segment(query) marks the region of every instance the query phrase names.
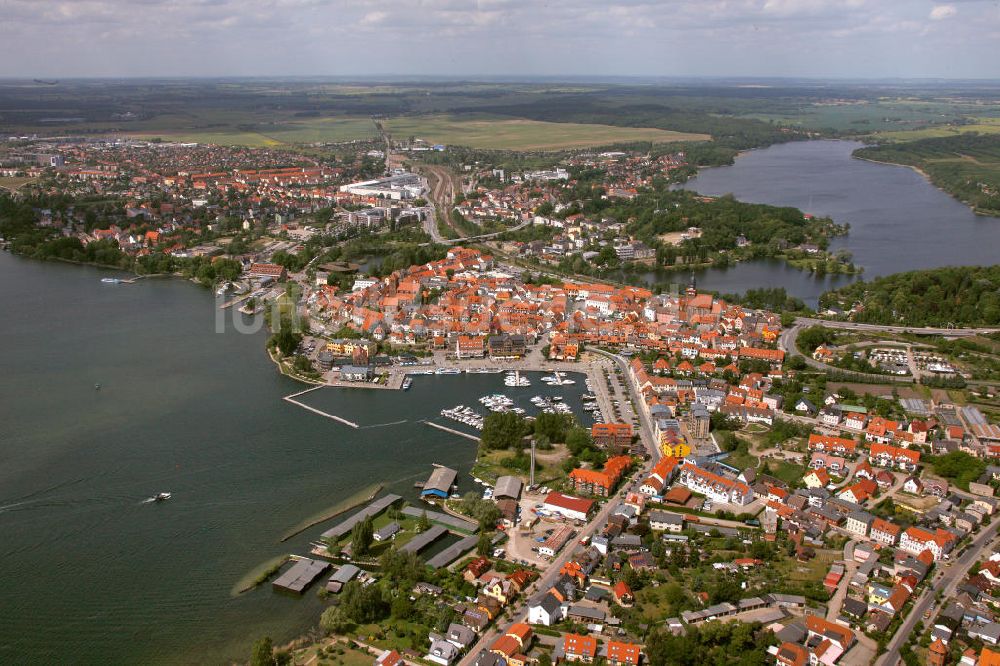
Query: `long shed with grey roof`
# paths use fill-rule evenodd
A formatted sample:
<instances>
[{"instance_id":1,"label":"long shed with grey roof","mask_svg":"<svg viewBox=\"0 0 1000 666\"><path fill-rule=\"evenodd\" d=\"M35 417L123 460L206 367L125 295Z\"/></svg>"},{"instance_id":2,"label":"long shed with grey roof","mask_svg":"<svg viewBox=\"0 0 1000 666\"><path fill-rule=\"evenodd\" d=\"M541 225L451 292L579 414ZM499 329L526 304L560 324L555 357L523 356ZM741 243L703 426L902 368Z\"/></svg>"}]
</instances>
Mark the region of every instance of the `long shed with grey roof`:
<instances>
[{"instance_id":1,"label":"long shed with grey roof","mask_svg":"<svg viewBox=\"0 0 1000 666\"><path fill-rule=\"evenodd\" d=\"M456 543L442 551L427 561L427 563L431 568L436 569L446 566L466 552L477 546L478 538L474 536L470 536L462 539Z\"/></svg>"},{"instance_id":2,"label":"long shed with grey roof","mask_svg":"<svg viewBox=\"0 0 1000 666\"><path fill-rule=\"evenodd\" d=\"M303 558L298 561L289 569L275 580L272 584L274 589L288 591L298 594L302 594L306 588L331 566L328 562Z\"/></svg>"},{"instance_id":3,"label":"long shed with grey roof","mask_svg":"<svg viewBox=\"0 0 1000 666\"><path fill-rule=\"evenodd\" d=\"M520 498L523 482L518 477L507 475L498 478L496 484L493 494L494 499L508 498L516 500Z\"/></svg>"},{"instance_id":4,"label":"long shed with grey roof","mask_svg":"<svg viewBox=\"0 0 1000 666\"><path fill-rule=\"evenodd\" d=\"M352 564L344 564L332 575L326 584L326 589L333 593L339 593L344 585L360 574L360 568Z\"/></svg>"},{"instance_id":5,"label":"long shed with grey roof","mask_svg":"<svg viewBox=\"0 0 1000 666\"><path fill-rule=\"evenodd\" d=\"M443 527L438 525L433 525L427 530L419 534L400 548L400 551L418 553L446 534L447 530Z\"/></svg>"},{"instance_id":6,"label":"long shed with grey roof","mask_svg":"<svg viewBox=\"0 0 1000 666\"><path fill-rule=\"evenodd\" d=\"M426 514L429 521L443 525L448 528L467 533L472 533L478 530L478 525L474 522L444 513L432 511L427 511L417 507L408 506L401 511L406 516L418 518Z\"/></svg>"},{"instance_id":7,"label":"long shed with grey roof","mask_svg":"<svg viewBox=\"0 0 1000 666\"><path fill-rule=\"evenodd\" d=\"M332 528L322 533L321 537L339 539L351 532L355 524L362 522L367 517L374 517L396 502L402 500L400 495L390 494L383 497L376 499L367 506Z\"/></svg>"}]
</instances>

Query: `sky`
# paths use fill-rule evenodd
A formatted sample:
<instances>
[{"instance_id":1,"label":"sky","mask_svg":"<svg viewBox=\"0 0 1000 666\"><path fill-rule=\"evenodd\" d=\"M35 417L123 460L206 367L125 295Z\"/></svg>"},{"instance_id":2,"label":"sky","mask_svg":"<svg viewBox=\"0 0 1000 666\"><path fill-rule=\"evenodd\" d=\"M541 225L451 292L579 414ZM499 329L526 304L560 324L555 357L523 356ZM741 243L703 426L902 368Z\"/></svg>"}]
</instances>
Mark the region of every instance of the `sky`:
<instances>
[{"instance_id":1,"label":"sky","mask_svg":"<svg viewBox=\"0 0 1000 666\"><path fill-rule=\"evenodd\" d=\"M479 0L0 0L0 77L267 76L318 75L341 76L423 75L428 76L665 76L872 78L1000 78L1000 0Z\"/></svg>"}]
</instances>

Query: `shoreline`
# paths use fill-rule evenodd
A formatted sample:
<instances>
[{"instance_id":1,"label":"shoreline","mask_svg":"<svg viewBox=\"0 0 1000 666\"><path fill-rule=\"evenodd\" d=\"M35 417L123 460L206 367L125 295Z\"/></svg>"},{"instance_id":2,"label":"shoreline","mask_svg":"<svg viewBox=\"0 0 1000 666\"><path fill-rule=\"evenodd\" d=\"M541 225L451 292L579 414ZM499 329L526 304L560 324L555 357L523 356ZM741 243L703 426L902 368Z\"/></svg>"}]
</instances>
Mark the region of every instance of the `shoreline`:
<instances>
[{"instance_id":1,"label":"shoreline","mask_svg":"<svg viewBox=\"0 0 1000 666\"><path fill-rule=\"evenodd\" d=\"M856 155L857 151L853 151L851 155L852 159L856 159L874 164L889 166L908 168L914 171L920 175L931 185L935 188L944 193L950 198L960 203L976 215L983 217L1000 217L1000 211L991 212L980 208L966 201L934 182L933 178L923 169L915 165L886 161Z\"/></svg>"},{"instance_id":2,"label":"shoreline","mask_svg":"<svg viewBox=\"0 0 1000 666\"><path fill-rule=\"evenodd\" d=\"M364 488L325 510L306 519L290 529L279 539L279 543L285 542L306 530L320 523L324 522L373 500L384 488L384 484L380 482Z\"/></svg>"}]
</instances>

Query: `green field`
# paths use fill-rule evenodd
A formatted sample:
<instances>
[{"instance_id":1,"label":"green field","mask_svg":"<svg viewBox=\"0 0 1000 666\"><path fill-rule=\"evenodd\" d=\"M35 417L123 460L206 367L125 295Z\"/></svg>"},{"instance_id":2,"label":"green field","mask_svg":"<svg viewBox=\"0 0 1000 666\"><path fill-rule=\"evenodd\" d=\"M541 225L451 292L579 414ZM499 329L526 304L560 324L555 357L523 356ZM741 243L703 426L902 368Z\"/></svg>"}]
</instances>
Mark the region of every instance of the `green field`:
<instances>
[{"instance_id":1,"label":"green field","mask_svg":"<svg viewBox=\"0 0 1000 666\"><path fill-rule=\"evenodd\" d=\"M236 119L225 122L214 122L200 115L192 118L163 118L139 124L128 134L140 138L160 138L171 141L205 143L259 147L271 147L292 144L319 143L333 143L372 138L376 136L374 125L369 118L349 117L333 117L298 119L282 116L264 122L258 117L255 122L240 122Z\"/></svg>"},{"instance_id":2,"label":"green field","mask_svg":"<svg viewBox=\"0 0 1000 666\"><path fill-rule=\"evenodd\" d=\"M563 123L504 118L459 118L448 116L424 116L391 119L385 123L387 128L397 139L411 136L434 144L459 145L485 149L534 150L558 150L632 142L646 141L662 143L680 141L699 141L710 140L708 135L647 128L619 127L597 124Z\"/></svg>"},{"instance_id":3,"label":"green field","mask_svg":"<svg viewBox=\"0 0 1000 666\"><path fill-rule=\"evenodd\" d=\"M0 177L0 188L14 191L25 185L36 181L36 178L28 177L10 176L12 177Z\"/></svg>"},{"instance_id":4,"label":"green field","mask_svg":"<svg viewBox=\"0 0 1000 666\"><path fill-rule=\"evenodd\" d=\"M412 137L434 144L459 145L485 149L534 150L559 150L642 141L662 143L680 141L709 141L709 135L648 128L618 127L596 124L542 122L522 119L478 117L469 118L434 115L397 118L385 122L386 129L397 139ZM142 138L159 138L172 141L265 147L309 143L330 143L374 138L374 126L370 118L352 117L332 117L299 119L281 118L266 122L213 122L206 118L192 118L185 124L182 119L171 117L145 123L128 134Z\"/></svg>"},{"instance_id":5,"label":"green field","mask_svg":"<svg viewBox=\"0 0 1000 666\"><path fill-rule=\"evenodd\" d=\"M909 141L922 139L948 137L971 133L990 134L1000 133L1000 118L974 118L975 122L968 124L954 124L940 125L912 130L878 132L872 135L873 140L893 142Z\"/></svg>"}]
</instances>

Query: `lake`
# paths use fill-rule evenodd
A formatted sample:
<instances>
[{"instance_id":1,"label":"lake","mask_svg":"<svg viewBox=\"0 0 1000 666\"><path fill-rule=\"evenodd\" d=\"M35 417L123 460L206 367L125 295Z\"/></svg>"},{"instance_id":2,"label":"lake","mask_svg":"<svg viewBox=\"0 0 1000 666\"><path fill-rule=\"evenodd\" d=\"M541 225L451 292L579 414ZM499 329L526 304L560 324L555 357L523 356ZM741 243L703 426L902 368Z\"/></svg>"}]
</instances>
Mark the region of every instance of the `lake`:
<instances>
[{"instance_id":1,"label":"lake","mask_svg":"<svg viewBox=\"0 0 1000 666\"><path fill-rule=\"evenodd\" d=\"M830 250L845 249L852 253L855 264L864 267L864 279L903 271L944 266L992 264L998 262L1000 242L1000 219L975 215L968 207L932 185L925 177L907 167L872 163L850 157L852 152L863 145L859 142L822 140L782 144L741 154L732 166L704 169L683 187L715 197L730 193L742 201L794 207L818 216L829 216L837 222L851 224L849 236L833 239ZM814 306L821 292L853 279L842 275L817 278L775 262L742 263L728 270L708 270L697 273L699 287L726 292L741 292L750 287L781 286ZM686 282L688 278L676 273L677 281Z\"/></svg>"},{"instance_id":2,"label":"lake","mask_svg":"<svg viewBox=\"0 0 1000 666\"><path fill-rule=\"evenodd\" d=\"M460 491L469 490L476 444L418 422L459 403L477 406L476 397L497 391L525 397L553 391L541 384L523 389L504 388L501 375L417 377L410 392L326 388L302 396L303 402L359 423L355 430L280 400L304 387L278 374L264 352L265 334L215 333L216 303L210 291L181 280L143 280L131 285L101 284L106 272L94 268L28 261L0 252L0 337L0 410L0 568L3 572L4 601L0 606L0 663L220 663L247 658L252 641L265 634L282 643L315 625L324 605L311 588L301 599L273 594L268 585L233 599L231 589L250 569L282 553L305 554L324 527L317 526L282 544L278 540L285 531L381 480L392 491L415 499L413 481L426 479L434 462L458 468ZM160 490L174 495L161 505L142 502ZM575 402L584 389L581 381L561 392Z\"/></svg>"}]
</instances>

